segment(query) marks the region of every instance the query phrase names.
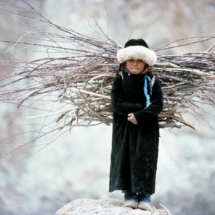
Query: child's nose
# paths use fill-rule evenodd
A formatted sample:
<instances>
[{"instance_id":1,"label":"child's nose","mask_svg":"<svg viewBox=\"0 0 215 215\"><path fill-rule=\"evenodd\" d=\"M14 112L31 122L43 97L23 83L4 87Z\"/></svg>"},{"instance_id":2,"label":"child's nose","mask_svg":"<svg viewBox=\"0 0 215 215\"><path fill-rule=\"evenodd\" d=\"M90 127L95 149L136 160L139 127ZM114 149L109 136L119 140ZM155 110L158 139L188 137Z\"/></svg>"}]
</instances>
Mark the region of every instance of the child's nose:
<instances>
[{"instance_id":1,"label":"child's nose","mask_svg":"<svg viewBox=\"0 0 215 215\"><path fill-rule=\"evenodd\" d=\"M135 66L137 64L137 60L135 60L133 62Z\"/></svg>"}]
</instances>

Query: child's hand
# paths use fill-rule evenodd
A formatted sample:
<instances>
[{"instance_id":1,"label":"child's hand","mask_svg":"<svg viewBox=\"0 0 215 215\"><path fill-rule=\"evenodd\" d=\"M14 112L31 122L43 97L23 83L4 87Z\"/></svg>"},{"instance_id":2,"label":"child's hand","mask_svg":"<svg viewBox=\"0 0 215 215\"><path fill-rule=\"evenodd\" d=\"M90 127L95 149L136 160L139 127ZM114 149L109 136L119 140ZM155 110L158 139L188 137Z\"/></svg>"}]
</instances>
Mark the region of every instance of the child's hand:
<instances>
[{"instance_id":1,"label":"child's hand","mask_svg":"<svg viewBox=\"0 0 215 215\"><path fill-rule=\"evenodd\" d=\"M133 113L129 113L128 116L128 121L132 122L134 125L137 125L138 123Z\"/></svg>"}]
</instances>

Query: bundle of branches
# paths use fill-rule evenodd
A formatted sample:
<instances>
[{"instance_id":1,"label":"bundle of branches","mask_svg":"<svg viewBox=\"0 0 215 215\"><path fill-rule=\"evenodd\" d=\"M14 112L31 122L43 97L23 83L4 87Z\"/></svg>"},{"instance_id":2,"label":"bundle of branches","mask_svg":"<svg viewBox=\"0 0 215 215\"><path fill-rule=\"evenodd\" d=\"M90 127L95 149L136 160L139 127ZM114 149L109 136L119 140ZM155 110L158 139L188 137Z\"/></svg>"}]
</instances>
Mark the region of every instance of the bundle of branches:
<instances>
[{"instance_id":1,"label":"bundle of branches","mask_svg":"<svg viewBox=\"0 0 215 215\"><path fill-rule=\"evenodd\" d=\"M187 53L179 55L169 55L159 56L159 63L156 64L154 70L156 75L161 81L164 94L164 109L160 115L160 121L165 123L161 123L161 127L179 127L176 122L181 122L178 124L182 124L190 127L194 129L191 123L185 121L182 117L185 113L193 114L198 120L206 112L202 105L214 106L215 80L215 53L211 52L215 45L215 42L208 50L204 52L192 53Z\"/></svg>"},{"instance_id":2,"label":"bundle of branches","mask_svg":"<svg viewBox=\"0 0 215 215\"><path fill-rule=\"evenodd\" d=\"M121 48L116 42L111 39L98 27L98 31L92 36L84 35L73 30L55 24L41 14L29 5L32 11L40 17L40 21L55 29L57 33L44 31L35 27L36 31L27 33L15 43L12 41L3 41L7 43L12 43L11 49L18 45L23 45L25 51L29 46L39 53L37 60L25 61L10 61L9 64L14 67L14 73L1 79L1 86L0 101L6 103L14 103L27 109L34 109L39 111L39 113L28 118L45 118L42 125L51 127L51 131L61 130L67 128L66 130L70 129L74 126L86 126L102 124L110 124L112 120L112 108L110 98L110 94L112 83L118 68L118 63L116 59L117 50ZM215 54L211 51L215 44L213 44L207 51L200 53L187 53L179 55L158 55L158 60L156 64L152 69L155 76L160 80L164 94L164 110L159 114L160 127L164 128L169 127L175 127L179 128L183 125L193 128L192 124L183 119L184 113L191 113L198 117L203 112L202 103L214 106L213 95L215 91ZM182 39L182 45L187 45L208 40L214 40L215 36L205 36L192 38ZM158 53L162 50L174 48L174 42L154 50Z\"/></svg>"}]
</instances>

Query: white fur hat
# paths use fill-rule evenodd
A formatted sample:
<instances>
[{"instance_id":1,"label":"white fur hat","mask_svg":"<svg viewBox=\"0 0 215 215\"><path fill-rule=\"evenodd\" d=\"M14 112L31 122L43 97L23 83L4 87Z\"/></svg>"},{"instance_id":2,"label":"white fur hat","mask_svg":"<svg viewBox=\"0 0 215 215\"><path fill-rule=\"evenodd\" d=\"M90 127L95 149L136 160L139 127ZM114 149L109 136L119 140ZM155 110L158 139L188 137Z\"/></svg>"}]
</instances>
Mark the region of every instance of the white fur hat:
<instances>
[{"instance_id":1,"label":"white fur hat","mask_svg":"<svg viewBox=\"0 0 215 215\"><path fill-rule=\"evenodd\" d=\"M119 63L122 63L130 59L138 59L142 60L147 64L150 66L152 66L156 63L157 57L156 53L153 51L143 46L136 45L138 46L129 46L125 48L119 50L117 54L117 61L118 59Z\"/></svg>"}]
</instances>

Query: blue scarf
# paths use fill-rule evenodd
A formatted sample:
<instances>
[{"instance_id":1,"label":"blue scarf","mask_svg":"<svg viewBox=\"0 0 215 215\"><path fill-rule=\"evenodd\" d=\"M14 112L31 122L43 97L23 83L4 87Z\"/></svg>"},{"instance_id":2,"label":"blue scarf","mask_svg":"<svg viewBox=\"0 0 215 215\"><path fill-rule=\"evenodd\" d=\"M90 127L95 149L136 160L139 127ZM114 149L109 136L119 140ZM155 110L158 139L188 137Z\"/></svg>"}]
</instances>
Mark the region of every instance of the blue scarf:
<instances>
[{"instance_id":1,"label":"blue scarf","mask_svg":"<svg viewBox=\"0 0 215 215\"><path fill-rule=\"evenodd\" d=\"M152 80L148 75L144 75L144 89L143 87L144 94L146 98L146 106L145 108L149 107L150 103L151 105L150 97L152 94ZM148 89L149 87L149 91Z\"/></svg>"}]
</instances>

